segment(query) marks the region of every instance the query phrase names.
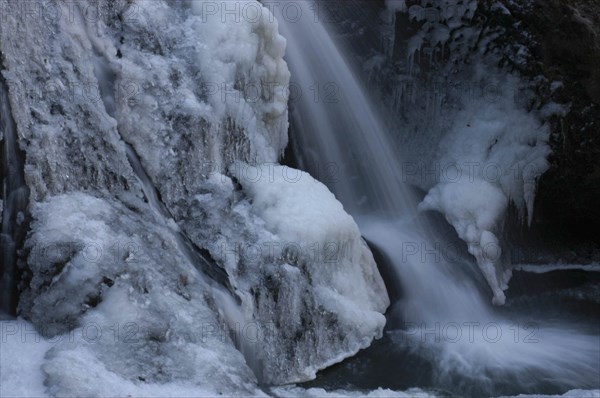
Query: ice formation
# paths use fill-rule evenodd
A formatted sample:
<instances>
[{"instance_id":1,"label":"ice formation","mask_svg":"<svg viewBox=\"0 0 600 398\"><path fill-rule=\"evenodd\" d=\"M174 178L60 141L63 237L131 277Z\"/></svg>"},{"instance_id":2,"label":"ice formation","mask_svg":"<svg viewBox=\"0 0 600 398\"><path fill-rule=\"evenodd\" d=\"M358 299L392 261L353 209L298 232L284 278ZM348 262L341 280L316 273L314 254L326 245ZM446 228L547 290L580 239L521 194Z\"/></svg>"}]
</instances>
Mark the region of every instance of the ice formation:
<instances>
[{"instance_id":1,"label":"ice formation","mask_svg":"<svg viewBox=\"0 0 600 398\"><path fill-rule=\"evenodd\" d=\"M531 220L537 180L549 167L546 159L551 151L547 143L548 130L534 114L524 112L517 107L510 90L505 89L494 101L472 104L459 112L439 146L439 159L434 166L439 170L439 180L429 191L419 207L424 210L437 210L444 214L460 236L467 244L470 252L476 259L494 294L494 303L503 304L505 299L503 291L510 277L510 271L502 266L501 245L497 237L510 201L516 205L522 217ZM497 87L515 87L515 82L508 79Z\"/></svg>"},{"instance_id":2,"label":"ice formation","mask_svg":"<svg viewBox=\"0 0 600 398\"><path fill-rule=\"evenodd\" d=\"M420 22L420 28L406 44L407 74L398 78L407 80L392 94L399 106L408 102L411 110L418 109L408 117L414 124L401 127L409 132L403 135L401 154L404 158L403 179L426 190L427 194L420 205L420 210L435 210L441 212L467 244L469 252L474 256L493 293L493 303L502 305L505 300L504 292L510 277L510 268L501 254L503 244L498 238L510 203L514 204L522 220L531 221L538 178L549 168L547 160L550 150L548 143L548 126L544 123L550 116L563 111L560 107L550 106L537 110L527 109L527 99L530 94L520 77L498 69L493 53L489 54L486 45L494 34L463 22L474 17L478 1L439 1L410 6L405 10L388 3L391 12L399 11L407 12L409 19ZM420 82L418 76L423 65L440 70L435 76L444 75L438 82ZM418 98L414 98L416 90L425 94ZM427 129L427 134L422 134L423 127Z\"/></svg>"},{"instance_id":3,"label":"ice formation","mask_svg":"<svg viewBox=\"0 0 600 398\"><path fill-rule=\"evenodd\" d=\"M331 358L330 344L337 339L328 329L333 325L346 331L347 336L363 336L356 342L346 337L344 345L354 352L367 346L373 337L377 337L385 324L385 319L382 314L389 304L384 285L370 251L361 236L357 225L327 188L307 173L281 166L263 166L248 173L248 165L237 163L234 167L236 177L248 194L251 203L251 212L259 216L264 221L266 229L276 237L278 241L272 241L275 258L286 259L279 274L275 294L280 295L279 299L296 301L283 306L294 311L287 315L293 321L277 332L288 334L298 327L296 333L300 333L308 326L308 339L316 341L308 347L316 346L313 359L305 363L317 363L307 368L306 377L313 378L317 369L342 358ZM309 307L316 307L324 317L306 314L307 308L296 300L301 297L287 296L295 283L315 292L311 295L314 301ZM305 353L295 352L296 361L303 361ZM274 310L278 299L269 297L261 300L273 299L270 310ZM309 274L312 280L307 282L298 276ZM325 335L329 341L321 340Z\"/></svg>"},{"instance_id":4,"label":"ice formation","mask_svg":"<svg viewBox=\"0 0 600 398\"><path fill-rule=\"evenodd\" d=\"M58 342L46 353L43 369L49 394L61 396L99 396L122 395L129 389L145 382L156 384L183 383L211 393L209 395L246 393L255 394L257 389L254 375L232 342L228 326L217 314L211 286L182 252L171 229L145 219L143 213L149 211L142 201L123 203L82 193L71 193L52 197L47 201L36 204L32 210L34 219L33 232L26 244L28 263L32 277L29 288L21 298L21 310L33 321L40 333Z\"/></svg>"}]
</instances>

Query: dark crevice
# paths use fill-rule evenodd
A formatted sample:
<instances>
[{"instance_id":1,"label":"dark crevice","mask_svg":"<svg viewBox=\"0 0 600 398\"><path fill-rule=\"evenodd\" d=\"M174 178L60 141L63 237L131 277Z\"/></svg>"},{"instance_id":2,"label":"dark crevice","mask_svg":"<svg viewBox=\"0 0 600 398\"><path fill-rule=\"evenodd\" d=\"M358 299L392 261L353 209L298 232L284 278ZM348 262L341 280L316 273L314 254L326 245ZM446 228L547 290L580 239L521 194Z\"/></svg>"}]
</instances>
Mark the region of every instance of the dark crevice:
<instances>
[{"instance_id":1,"label":"dark crevice","mask_svg":"<svg viewBox=\"0 0 600 398\"><path fill-rule=\"evenodd\" d=\"M378 247L375 242L371 242L364 238L368 245L371 251L387 290L390 301L392 303L398 302L402 297L402 286L395 269L391 260L382 248ZM391 306L387 309L390 310Z\"/></svg>"},{"instance_id":2,"label":"dark crevice","mask_svg":"<svg viewBox=\"0 0 600 398\"><path fill-rule=\"evenodd\" d=\"M197 247L183 231L178 231L174 232L179 240L181 250L183 251L187 258L191 259L194 265L199 271L230 291L235 299L239 299L235 293L235 289L231 286L227 272L214 261L207 250ZM128 159L141 184L142 188L150 207L154 207L161 215L165 220L174 219L171 213L162 200L159 192L144 169L134 148L125 141L126 150Z\"/></svg>"},{"instance_id":3,"label":"dark crevice","mask_svg":"<svg viewBox=\"0 0 600 398\"><path fill-rule=\"evenodd\" d=\"M2 137L0 156L0 174L2 178L2 190L1 194L2 206L2 222L0 234L0 311L15 315L18 302L18 286L20 279L20 273L17 265L18 254L22 247L29 228L30 217L27 210L29 198L29 190L25 183L24 174L24 164L25 154L19 147L16 125L13 117L8 94L9 86L0 72L0 129Z\"/></svg>"}]
</instances>

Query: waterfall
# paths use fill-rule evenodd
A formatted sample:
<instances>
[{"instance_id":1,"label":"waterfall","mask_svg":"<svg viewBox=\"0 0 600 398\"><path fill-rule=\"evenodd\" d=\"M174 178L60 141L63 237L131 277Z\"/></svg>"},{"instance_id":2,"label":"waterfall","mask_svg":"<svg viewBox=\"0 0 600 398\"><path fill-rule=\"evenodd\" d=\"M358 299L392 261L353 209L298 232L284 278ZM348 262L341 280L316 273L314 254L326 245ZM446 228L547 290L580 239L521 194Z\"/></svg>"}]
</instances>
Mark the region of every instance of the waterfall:
<instances>
[{"instance_id":1,"label":"waterfall","mask_svg":"<svg viewBox=\"0 0 600 398\"><path fill-rule=\"evenodd\" d=\"M283 7L274 8L287 44L287 59L292 75L293 92L290 96L298 165L326 183L357 221L364 236L390 259L394 271L400 282L402 293L390 316L401 320L405 327L391 333L402 341L411 340L410 348L432 361L439 382L452 385L455 375L487 386L494 377L504 375L526 391L536 387L532 380L552 379L557 386L594 386L597 377L599 352L597 335L575 325L551 324L536 318L540 325L537 344L516 344L507 333L512 325L521 322L517 316L507 317L489 305L482 294L485 284L473 276L474 261L466 255L448 261L439 251L440 243L445 243L435 233L435 227L416 214L417 201L411 190L401 179L401 162L374 106L323 22L315 11L320 4L310 1L294 2L294 7L300 10L292 15ZM459 325L462 331L475 324L481 327L491 324L505 332L503 341L492 343L480 333L472 340L431 342L415 331L443 329L446 325Z\"/></svg>"},{"instance_id":2,"label":"waterfall","mask_svg":"<svg viewBox=\"0 0 600 398\"><path fill-rule=\"evenodd\" d=\"M300 166L314 175L323 177L323 168L330 170L324 181L356 219L364 235L394 259L394 266L403 281L404 301L404 314L414 320L438 320L442 317L456 317L456 311L483 314L487 310L484 301L476 289L464 289L463 282L453 277L450 264L421 262L421 256L409 256L401 252L415 247L432 249L436 246L427 231L429 227L416 218L417 199L408 185L401 181L401 161L393 151L393 146L372 103L324 25L312 18L315 8L308 2L299 2L303 17L298 22L285 23L287 17L278 14L282 32L288 41L287 60L292 71L292 83L303 91L297 100L291 97L293 123L301 128L294 138L300 151L298 155ZM330 98L317 91L325 87L334 87ZM448 307L458 299L463 303L454 313ZM422 292L429 292L428 302L423 301ZM439 289L440 284L447 288ZM450 292L455 285L457 290Z\"/></svg>"},{"instance_id":3,"label":"waterfall","mask_svg":"<svg viewBox=\"0 0 600 398\"><path fill-rule=\"evenodd\" d=\"M0 137L2 141L1 167L2 173L2 197L0 243L0 311L15 315L18 298L17 291L18 276L17 269L17 251L22 243L27 231L27 220L26 211L28 202L29 192L24 180L23 169L23 154L19 148L15 123L13 119L8 97L8 88L5 79L0 74Z\"/></svg>"},{"instance_id":4,"label":"waterfall","mask_svg":"<svg viewBox=\"0 0 600 398\"><path fill-rule=\"evenodd\" d=\"M398 171L400 165L388 141L379 117L333 41L322 24L313 21L314 9L309 2L294 3L303 10L298 23L283 23L281 30L288 41L287 59L293 69L292 86L299 88L298 94L290 94L290 101L293 107L292 117L296 125L302 126L302 133L295 137L303 152L299 157L301 165L311 173L322 178L350 213L358 214L377 212L390 216L414 212L416 204L410 192L405 185L400 183ZM279 21L285 21L288 17L279 15Z\"/></svg>"}]
</instances>

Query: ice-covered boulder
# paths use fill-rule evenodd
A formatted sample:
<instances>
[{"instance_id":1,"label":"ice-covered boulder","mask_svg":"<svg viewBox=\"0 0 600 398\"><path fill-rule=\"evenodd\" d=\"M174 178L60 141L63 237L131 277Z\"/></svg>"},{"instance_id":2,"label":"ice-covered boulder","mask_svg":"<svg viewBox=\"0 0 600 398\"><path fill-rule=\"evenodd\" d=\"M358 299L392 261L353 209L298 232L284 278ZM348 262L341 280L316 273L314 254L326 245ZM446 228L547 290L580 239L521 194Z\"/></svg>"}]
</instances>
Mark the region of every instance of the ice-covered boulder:
<instances>
[{"instance_id":1,"label":"ice-covered boulder","mask_svg":"<svg viewBox=\"0 0 600 398\"><path fill-rule=\"evenodd\" d=\"M225 267L246 308L246 322L258 321L264 329L265 339L244 353L261 380L274 384L313 378L317 370L353 354L381 333L387 295L374 263L352 220L344 212L344 220L352 222L352 238L339 239L336 227L348 234L348 228L335 222L326 230L305 229L314 214L323 214L330 209L325 200L313 202L291 227L304 240L294 239L322 257L324 252L339 249L331 245L351 244L353 252L349 259L339 263L336 273L323 272L322 259L305 256L301 260L306 266L303 273L287 266L283 254L272 252L276 243L283 247L289 238L264 226L263 215L248 204L247 194L234 184L233 177L244 186L248 180L239 169L259 171L272 168L287 144L287 99L285 95L290 75L284 60L285 40L278 34L276 21L266 8L252 21L223 18L218 9L209 13L206 2L193 1L189 10L159 2L143 2L138 10L142 23L123 24L121 34L126 38L119 48L121 58L105 55L117 87L133 82L143 93L139 101L119 102L115 113L122 136L135 148L145 169L173 217L187 236L199 247L206 248L217 262ZM354 280L370 312L359 323L346 319L348 305L331 306L352 290L346 286L337 298L326 300L316 296L334 292L336 280L344 273ZM276 193L305 198L313 193L316 184L299 184L283 180L281 175ZM153 29L166 21L175 26L163 32ZM339 211L341 205L329 194L328 198ZM149 62L155 73L143 73ZM255 3L246 1L238 4L242 8ZM334 285L323 294L323 285ZM156 55L157 44L161 49L161 56ZM298 171L285 169L292 176ZM288 217L283 211L277 216Z\"/></svg>"},{"instance_id":2,"label":"ice-covered boulder","mask_svg":"<svg viewBox=\"0 0 600 398\"><path fill-rule=\"evenodd\" d=\"M259 354L259 359L263 362L262 379L279 384L288 380L307 380L316 377L316 371L355 354L359 349L367 347L373 339L381 336L385 320L382 314L390 303L386 290L371 253L362 237L356 224L329 190L307 173L287 167L274 165L252 166L239 162L232 166L232 172L248 197L249 203L240 203L240 211L259 218L258 226L268 232L246 241L246 246L238 246L235 253L226 253L226 261L239 260L229 266L235 268L234 274L242 273L238 279L244 284L257 319L273 322L272 332ZM222 247L233 249L226 241L221 240Z\"/></svg>"},{"instance_id":3,"label":"ice-covered boulder","mask_svg":"<svg viewBox=\"0 0 600 398\"><path fill-rule=\"evenodd\" d=\"M372 256L355 223L328 189L306 173L273 163L256 165L236 161L227 171L228 175L214 173L209 177L203 190L190 199L185 215L179 222L181 229L199 246L207 249L213 259L227 270L233 288L242 302L243 324L258 325L251 337L245 336L238 343L248 362L262 382L277 384L314 378L317 371L354 354L380 336L385 322L383 314L389 303L387 293Z\"/></svg>"}]
</instances>

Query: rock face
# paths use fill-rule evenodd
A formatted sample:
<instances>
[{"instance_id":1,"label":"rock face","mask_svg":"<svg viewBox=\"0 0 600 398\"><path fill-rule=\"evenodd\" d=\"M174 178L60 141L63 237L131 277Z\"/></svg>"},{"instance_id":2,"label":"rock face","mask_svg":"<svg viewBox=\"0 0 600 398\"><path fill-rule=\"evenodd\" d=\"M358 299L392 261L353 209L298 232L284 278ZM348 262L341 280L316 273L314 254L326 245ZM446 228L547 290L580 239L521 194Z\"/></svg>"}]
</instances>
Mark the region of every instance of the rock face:
<instances>
[{"instance_id":1,"label":"rock face","mask_svg":"<svg viewBox=\"0 0 600 398\"><path fill-rule=\"evenodd\" d=\"M122 382L135 394L144 394L144 385L184 384L207 394L257 394L256 375L264 383L286 383L313 378L316 371L355 353L381 334L388 297L375 263L354 222L325 188L306 174L296 181L296 170L275 166L287 143L287 99L284 93L290 76L283 58L285 43L270 12L254 0L239 3L257 17L225 18L214 2L113 1L101 0L83 4L56 3L33 16L23 12L19 2L2 0L3 20L0 29L0 50L20 146L25 154L24 176L30 191L31 229L23 249L20 313L47 336L83 335L87 338L62 341L49 352L43 368L49 393L68 396L122 394L111 387ZM276 171L277 179L257 180L255 174ZM314 196L310 206L299 207L300 198ZM321 229L310 226L325 216L328 222Z\"/></svg>"},{"instance_id":2,"label":"rock face","mask_svg":"<svg viewBox=\"0 0 600 398\"><path fill-rule=\"evenodd\" d=\"M521 24L510 31L508 37L516 37L531 49L525 68L519 68L519 72L527 77L543 76L535 93L545 102L552 101L565 106L566 112L552 121L550 139L552 153L549 158L550 168L540 181L532 232L534 245L536 240L552 241L555 246L565 245L575 249L579 253L563 260L583 263L598 257L599 247L590 244L595 241L596 227L600 221L600 214L596 205L600 199L600 174L598 169L600 162L600 23L600 5L593 1L559 1L539 2L535 1L522 5L511 2L503 2L511 14L509 20ZM565 253L555 253L562 258Z\"/></svg>"}]
</instances>

